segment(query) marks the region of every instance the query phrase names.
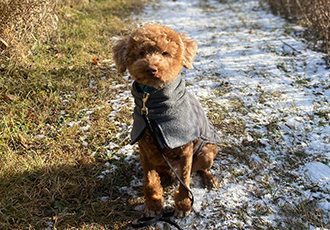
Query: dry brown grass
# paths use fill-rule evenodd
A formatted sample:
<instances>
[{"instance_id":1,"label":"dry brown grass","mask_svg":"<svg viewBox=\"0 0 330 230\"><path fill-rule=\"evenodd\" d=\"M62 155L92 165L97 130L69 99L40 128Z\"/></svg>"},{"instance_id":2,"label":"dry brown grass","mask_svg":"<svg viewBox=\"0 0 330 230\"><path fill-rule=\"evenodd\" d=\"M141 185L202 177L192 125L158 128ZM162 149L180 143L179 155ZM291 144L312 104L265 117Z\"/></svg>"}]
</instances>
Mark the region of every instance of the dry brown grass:
<instances>
[{"instance_id":1,"label":"dry brown grass","mask_svg":"<svg viewBox=\"0 0 330 230\"><path fill-rule=\"evenodd\" d=\"M90 8L97 3L96 1L82 0L2 0L0 6L0 58L2 65L0 69L9 63L18 62L22 65L28 66L31 64L29 59L33 54L35 47L41 44L53 42L50 40L59 39L57 31L59 23L63 19L71 19L72 16L83 13L79 10L84 7L87 9ZM138 8L138 2L142 0L126 0L120 1L118 0L108 1L108 7L112 7L120 5L121 9L113 8L111 13L117 16L127 16L127 13L123 13L123 9L128 8L132 11Z\"/></svg>"},{"instance_id":2,"label":"dry brown grass","mask_svg":"<svg viewBox=\"0 0 330 230\"><path fill-rule=\"evenodd\" d=\"M111 141L119 146L126 144L118 135L121 131L109 115L113 109L107 102L116 97L120 91L128 90L124 87L112 89L108 88L117 84L125 84L123 79L111 67L111 37L120 35L131 28L134 24L130 17L132 11L140 9L144 0L103 0L99 1L59 0L3 0L0 5L0 164L0 229L119 229L125 227L127 222L139 214L132 209L132 205L135 201L128 200L117 188L128 186L128 178L137 173L122 159L112 159L107 153L107 147ZM115 120L124 123L130 123L130 111L123 109L116 115ZM115 172L109 173L100 180L101 173L109 168L105 163L118 167Z\"/></svg>"},{"instance_id":3,"label":"dry brown grass","mask_svg":"<svg viewBox=\"0 0 330 230\"><path fill-rule=\"evenodd\" d=\"M320 46L324 52L330 52L330 0L266 0L270 5L275 13L283 15L287 18L294 19L298 19L301 24L309 28L309 34L308 39L314 42L315 47ZM320 40L322 44L317 44Z\"/></svg>"},{"instance_id":4,"label":"dry brown grass","mask_svg":"<svg viewBox=\"0 0 330 230\"><path fill-rule=\"evenodd\" d=\"M57 9L59 2L58 0L53 1L29 0L3 0L0 6L0 30L1 54L14 58L19 58L24 61L31 54L30 50L30 46L36 42L44 42L50 39L54 31L57 29L59 20L57 13Z\"/></svg>"}]
</instances>

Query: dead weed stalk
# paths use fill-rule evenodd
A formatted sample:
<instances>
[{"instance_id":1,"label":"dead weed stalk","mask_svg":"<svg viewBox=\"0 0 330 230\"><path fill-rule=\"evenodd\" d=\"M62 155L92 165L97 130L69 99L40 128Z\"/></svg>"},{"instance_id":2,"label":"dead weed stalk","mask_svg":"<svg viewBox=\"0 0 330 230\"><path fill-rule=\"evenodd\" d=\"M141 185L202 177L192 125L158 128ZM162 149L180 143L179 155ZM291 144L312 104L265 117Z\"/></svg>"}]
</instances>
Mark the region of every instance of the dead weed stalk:
<instances>
[{"instance_id":1,"label":"dead weed stalk","mask_svg":"<svg viewBox=\"0 0 330 230\"><path fill-rule=\"evenodd\" d=\"M282 15L289 19L293 19L297 20L304 26L308 28L307 32L304 37L308 40L313 42L314 47L322 49L326 54L330 52L330 0L267 0L267 3L269 3L275 13ZM318 43L321 42L321 44Z\"/></svg>"}]
</instances>

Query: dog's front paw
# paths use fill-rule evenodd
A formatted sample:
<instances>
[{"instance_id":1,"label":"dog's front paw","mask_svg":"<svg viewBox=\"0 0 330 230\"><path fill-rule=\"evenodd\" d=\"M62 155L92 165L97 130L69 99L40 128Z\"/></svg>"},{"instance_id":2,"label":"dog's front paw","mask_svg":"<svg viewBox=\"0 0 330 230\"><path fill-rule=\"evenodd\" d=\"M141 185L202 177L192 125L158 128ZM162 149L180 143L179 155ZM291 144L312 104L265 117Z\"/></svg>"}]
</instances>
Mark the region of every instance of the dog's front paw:
<instances>
[{"instance_id":1,"label":"dog's front paw","mask_svg":"<svg viewBox=\"0 0 330 230\"><path fill-rule=\"evenodd\" d=\"M190 214L191 210L179 210L177 206L175 209L175 217L180 218L182 218L188 216Z\"/></svg>"},{"instance_id":2,"label":"dog's front paw","mask_svg":"<svg viewBox=\"0 0 330 230\"><path fill-rule=\"evenodd\" d=\"M189 215L191 211L191 199L187 198L189 197L182 198L178 190L175 194L175 213L174 215L179 218L182 218Z\"/></svg>"},{"instance_id":3,"label":"dog's front paw","mask_svg":"<svg viewBox=\"0 0 330 230\"><path fill-rule=\"evenodd\" d=\"M155 210L157 211L153 210L149 210L147 207L145 210L145 216L148 217L155 217L161 214L162 212L162 210Z\"/></svg>"},{"instance_id":4,"label":"dog's front paw","mask_svg":"<svg viewBox=\"0 0 330 230\"><path fill-rule=\"evenodd\" d=\"M163 199L155 199L151 200L146 200L145 216L148 217L155 217L159 215L163 212Z\"/></svg>"}]
</instances>

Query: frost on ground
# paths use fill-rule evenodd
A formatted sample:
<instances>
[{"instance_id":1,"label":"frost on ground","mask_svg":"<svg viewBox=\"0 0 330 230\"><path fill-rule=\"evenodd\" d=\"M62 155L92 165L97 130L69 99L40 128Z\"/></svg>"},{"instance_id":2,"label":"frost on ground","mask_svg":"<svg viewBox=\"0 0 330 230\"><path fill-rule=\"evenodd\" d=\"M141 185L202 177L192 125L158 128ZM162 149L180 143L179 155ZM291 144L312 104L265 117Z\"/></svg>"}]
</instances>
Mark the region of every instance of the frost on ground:
<instances>
[{"instance_id":1,"label":"frost on ground","mask_svg":"<svg viewBox=\"0 0 330 230\"><path fill-rule=\"evenodd\" d=\"M206 0L158 0L137 17L141 23L154 23L166 25L195 39L200 44L194 63L194 70L183 70L183 75L187 82L188 89L200 99L209 116L216 125L223 140L212 170L221 182L219 189L210 192L203 188L198 177L193 175L192 188L196 201L194 207L195 211L189 217L176 221L185 229L329 229L330 193L330 104L330 71L326 69L322 54L308 49L306 43L289 34L300 29L269 13L268 7L255 0L230 0L226 1ZM130 91L126 90L114 100L109 102L114 109L113 116L122 105L133 106L132 101L126 102ZM134 146L125 145L112 154L125 155L126 160L139 166L136 154L132 154ZM134 177L131 182L132 188L122 188L132 195L141 197L141 193L135 193L134 189L141 191L141 178ZM123 127L123 138L128 138L130 127ZM137 206L137 210L141 211L143 207Z\"/></svg>"}]
</instances>

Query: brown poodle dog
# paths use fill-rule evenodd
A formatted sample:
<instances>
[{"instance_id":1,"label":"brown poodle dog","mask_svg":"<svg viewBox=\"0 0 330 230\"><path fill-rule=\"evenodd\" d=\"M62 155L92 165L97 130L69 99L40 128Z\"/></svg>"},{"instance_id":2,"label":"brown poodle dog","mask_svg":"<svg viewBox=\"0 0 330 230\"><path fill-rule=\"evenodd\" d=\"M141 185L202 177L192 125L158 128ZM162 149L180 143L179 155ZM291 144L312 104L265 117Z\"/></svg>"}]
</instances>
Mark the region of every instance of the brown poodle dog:
<instances>
[{"instance_id":1,"label":"brown poodle dog","mask_svg":"<svg viewBox=\"0 0 330 230\"><path fill-rule=\"evenodd\" d=\"M192 64L197 48L196 42L177 32L165 26L155 25L145 25L135 30L130 36L118 41L113 48L114 60L119 72L123 72L127 69L134 80L132 92L135 99L134 121L132 133L132 144L138 141L141 163L145 175L143 185L146 208L146 216L153 216L163 213L163 188L161 183L172 177L173 174L161 155L155 144L156 140L161 147L163 153L189 189L191 172L199 172L205 185L210 188L218 187L218 179L207 170L213 165L213 160L218 151L216 144L219 142L219 138L213 126L206 117L199 103L185 88L185 83L180 74L182 67L193 69ZM191 210L191 201L187 190L181 184L174 197L175 203L175 216L180 217L187 216ZM155 135L150 135L142 116L147 115L151 122Z\"/></svg>"}]
</instances>

